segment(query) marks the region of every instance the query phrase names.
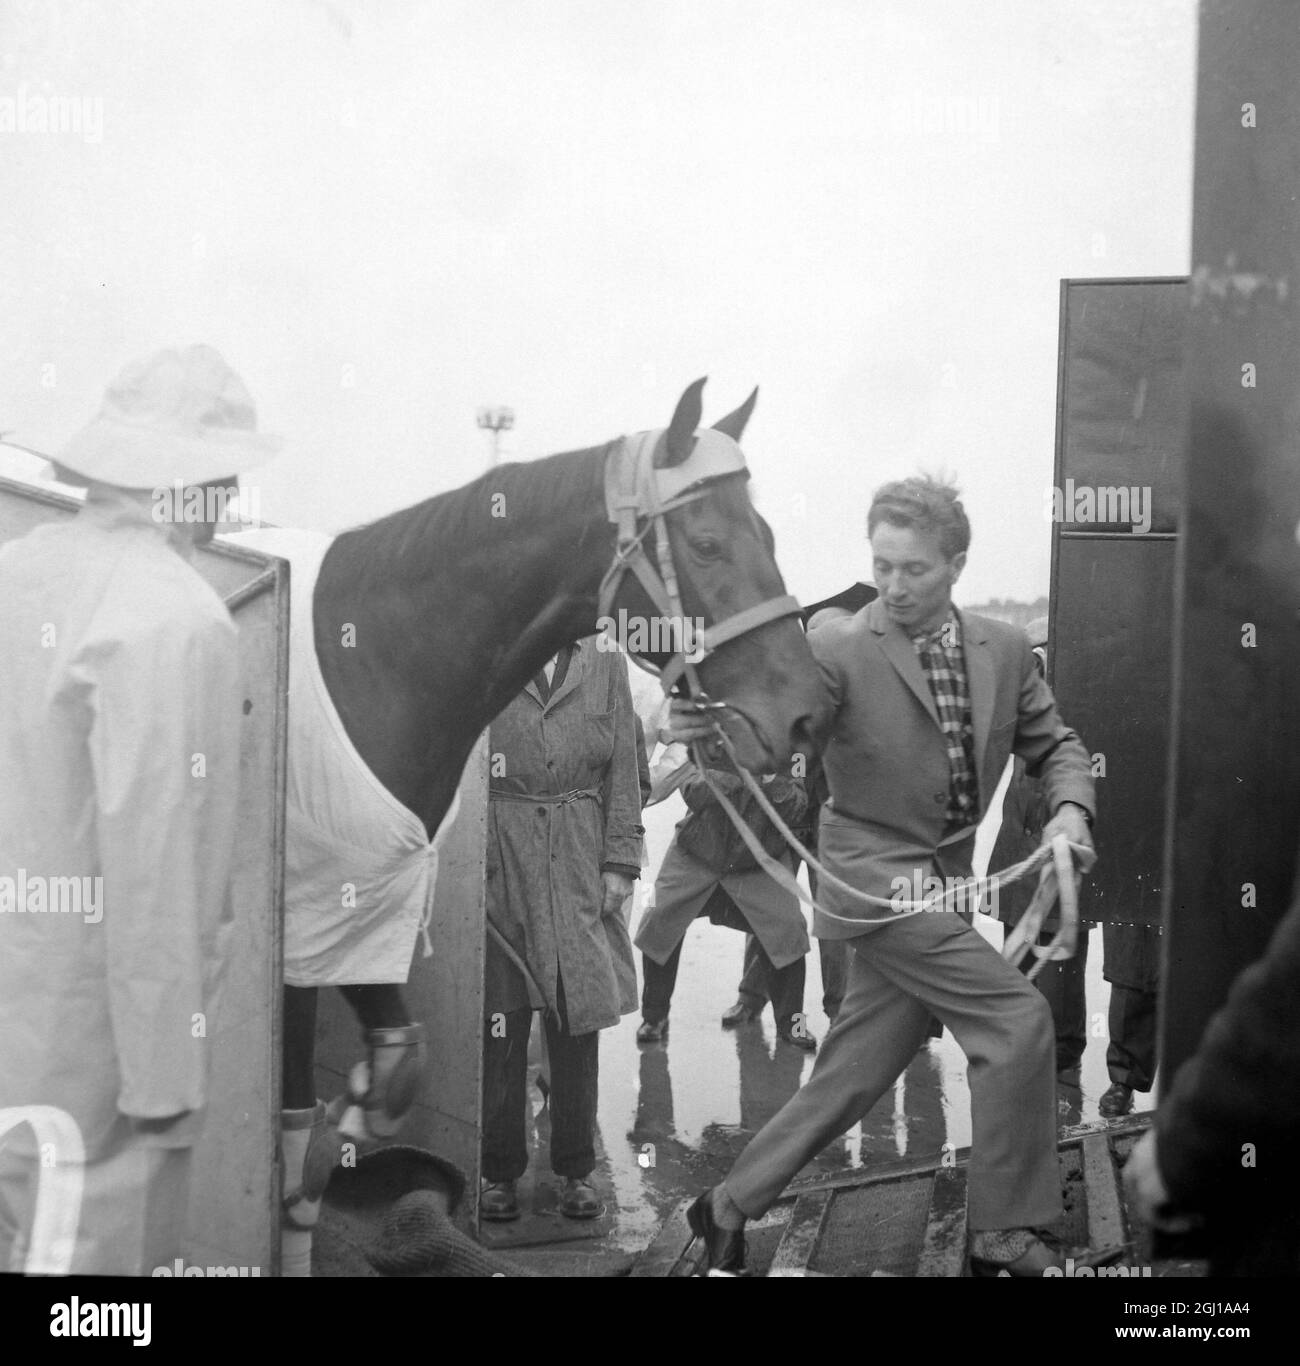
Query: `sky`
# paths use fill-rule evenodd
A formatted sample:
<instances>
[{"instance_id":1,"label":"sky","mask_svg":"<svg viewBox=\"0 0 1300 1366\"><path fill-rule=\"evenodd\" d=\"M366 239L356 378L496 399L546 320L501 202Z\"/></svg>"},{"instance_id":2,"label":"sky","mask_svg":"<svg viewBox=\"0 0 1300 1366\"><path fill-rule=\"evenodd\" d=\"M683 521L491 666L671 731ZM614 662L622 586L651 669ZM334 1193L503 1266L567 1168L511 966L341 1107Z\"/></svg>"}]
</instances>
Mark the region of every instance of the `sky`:
<instances>
[{"instance_id":1,"label":"sky","mask_svg":"<svg viewBox=\"0 0 1300 1366\"><path fill-rule=\"evenodd\" d=\"M285 452L256 476L262 516L282 524L340 529L467 482L488 460L477 409L505 403L517 413L502 453L523 460L666 424L684 385L706 374L706 423L761 387L744 448L789 588L809 602L871 572L864 524L873 488L919 469L948 472L961 484L975 533L958 603L1047 592L1051 533L1042 511L1054 464L1059 279L1188 273L1196 23L1194 0L260 0L0 1L0 431L51 452L92 416L111 377L134 356L199 340L218 347L253 391L262 427L285 437ZM81 116L73 127L41 128L36 106L61 98Z\"/></svg>"}]
</instances>

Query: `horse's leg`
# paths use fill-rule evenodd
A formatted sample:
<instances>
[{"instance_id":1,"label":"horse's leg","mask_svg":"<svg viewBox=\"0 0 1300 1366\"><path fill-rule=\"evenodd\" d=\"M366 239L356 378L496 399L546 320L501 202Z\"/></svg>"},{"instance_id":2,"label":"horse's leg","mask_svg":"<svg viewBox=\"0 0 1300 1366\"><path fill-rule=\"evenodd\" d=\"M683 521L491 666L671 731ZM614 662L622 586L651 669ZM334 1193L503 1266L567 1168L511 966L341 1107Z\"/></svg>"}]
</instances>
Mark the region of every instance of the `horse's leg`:
<instances>
[{"instance_id":1,"label":"horse's leg","mask_svg":"<svg viewBox=\"0 0 1300 1366\"><path fill-rule=\"evenodd\" d=\"M326 1124L326 1105L316 1100L314 1082L314 1053L317 1001L317 989L284 986L282 1019L283 1059L281 1137L282 1215L281 1240L281 1275L286 1276L310 1276L313 1231L319 1217L321 1198L338 1156L338 1141Z\"/></svg>"},{"instance_id":2,"label":"horse's leg","mask_svg":"<svg viewBox=\"0 0 1300 1366\"><path fill-rule=\"evenodd\" d=\"M397 1132L418 1091L426 1057L424 1025L411 1022L399 984L343 985L340 990L363 1027L367 1058L351 1070L347 1096L335 1102L330 1111L345 1138L387 1138Z\"/></svg>"}]
</instances>

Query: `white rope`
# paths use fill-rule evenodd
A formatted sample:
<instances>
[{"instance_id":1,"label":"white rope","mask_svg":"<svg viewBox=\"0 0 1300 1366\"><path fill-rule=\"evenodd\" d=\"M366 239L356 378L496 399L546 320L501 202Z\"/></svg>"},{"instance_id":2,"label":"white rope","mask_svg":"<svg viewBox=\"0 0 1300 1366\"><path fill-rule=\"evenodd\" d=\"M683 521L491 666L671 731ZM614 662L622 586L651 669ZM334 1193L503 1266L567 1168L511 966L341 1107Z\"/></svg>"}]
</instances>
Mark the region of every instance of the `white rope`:
<instances>
[{"instance_id":1,"label":"white rope","mask_svg":"<svg viewBox=\"0 0 1300 1366\"><path fill-rule=\"evenodd\" d=\"M831 911L801 886L794 874L764 849L756 836L709 773L702 754L693 754L703 781L728 816L756 861L775 881L824 916L840 923L858 925L894 923L900 916L945 910L953 897L970 898L976 891L982 895L1010 884L1041 868L1044 872L1034 901L1044 897L1045 903L1038 917L1039 924L1057 895L1058 888L1069 885L1069 899L1077 926L1076 884L1073 869L1073 855L1078 854L1083 861L1094 857L1092 849L1069 842L1062 834L1037 849L1028 858L994 875L962 881L920 902L880 897L853 887L830 871L801 843L768 800L753 776L738 761L730 738L715 719L715 729L727 755L751 795L785 841L817 875L819 888L824 882L860 904L891 909L890 917L843 916ZM970 833L969 826L942 843L956 843ZM1046 950L1059 950L1064 942L1060 932ZM1071 871L1064 879L1059 872L1062 853ZM1068 951L1055 954L1061 959L1073 954L1073 938ZM1055 862L1047 877L1049 859ZM1067 908L1062 897L1063 914Z\"/></svg>"}]
</instances>

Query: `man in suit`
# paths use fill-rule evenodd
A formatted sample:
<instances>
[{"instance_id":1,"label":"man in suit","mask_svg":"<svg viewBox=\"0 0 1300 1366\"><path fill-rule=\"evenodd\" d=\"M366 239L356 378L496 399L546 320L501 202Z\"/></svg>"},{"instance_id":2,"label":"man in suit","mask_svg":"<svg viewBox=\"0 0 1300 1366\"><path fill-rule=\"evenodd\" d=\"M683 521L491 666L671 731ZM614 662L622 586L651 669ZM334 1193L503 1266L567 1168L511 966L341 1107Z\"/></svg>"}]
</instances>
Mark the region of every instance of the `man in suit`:
<instances>
[{"instance_id":1,"label":"man in suit","mask_svg":"<svg viewBox=\"0 0 1300 1366\"><path fill-rule=\"evenodd\" d=\"M973 928L959 900L934 911L906 913L927 878L970 877L975 829L1012 751L1043 781L1051 814L1043 839L1060 834L1089 849L1094 795L1087 750L1061 719L1022 630L954 609L950 594L966 563L971 529L955 488L930 478L914 478L884 486L874 497L867 524L879 598L848 620L829 624L808 636L833 701L819 731L830 796L820 823L819 858L840 880L885 902L869 906L822 882L816 934L849 941L853 950L845 999L807 1084L752 1140L723 1184L702 1195L689 1210L692 1228L705 1243L707 1265L727 1271L744 1268L744 1220L762 1216L803 1165L872 1108L916 1053L932 1014L951 1030L969 1059L973 1140L967 1188L972 1270L978 1274L1037 1275L1064 1262L1038 1230L1058 1217L1061 1207L1056 1147L1053 1029L1047 1002ZM678 704L673 729L681 739L707 739L710 724Z\"/></svg>"}]
</instances>

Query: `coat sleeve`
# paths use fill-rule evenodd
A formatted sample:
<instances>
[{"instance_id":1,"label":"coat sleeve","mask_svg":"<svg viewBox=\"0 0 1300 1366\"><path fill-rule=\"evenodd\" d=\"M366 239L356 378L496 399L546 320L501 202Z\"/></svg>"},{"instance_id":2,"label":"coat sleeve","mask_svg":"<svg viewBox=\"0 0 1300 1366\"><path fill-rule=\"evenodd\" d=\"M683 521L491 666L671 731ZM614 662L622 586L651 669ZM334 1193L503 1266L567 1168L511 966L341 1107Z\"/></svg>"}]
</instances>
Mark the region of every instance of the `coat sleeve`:
<instances>
[{"instance_id":1,"label":"coat sleeve","mask_svg":"<svg viewBox=\"0 0 1300 1366\"><path fill-rule=\"evenodd\" d=\"M1173 1200L1186 1210L1239 1209L1267 1188L1290 1193L1292 1155L1300 1138L1300 1089L1294 1083L1300 1072L1300 888L1263 956L1238 976L1225 1003L1206 1028L1199 1050L1180 1068L1155 1120L1158 1164ZM1253 1164L1243 1165L1244 1148L1252 1144Z\"/></svg>"},{"instance_id":2,"label":"coat sleeve","mask_svg":"<svg viewBox=\"0 0 1300 1366\"><path fill-rule=\"evenodd\" d=\"M1041 779L1048 819L1064 801L1077 803L1095 817L1095 788L1091 773L1091 757L1077 734L1063 722L1050 689L1038 673L1027 637L1021 632L1018 639L1020 688L1018 716L1013 752L1024 760L1029 777Z\"/></svg>"},{"instance_id":3,"label":"coat sleeve","mask_svg":"<svg viewBox=\"0 0 1300 1366\"><path fill-rule=\"evenodd\" d=\"M614 742L612 754L603 779L604 845L601 864L602 870L623 872L632 877L640 876L644 829L640 820L641 806L638 756L640 749L637 738L630 687L623 657L618 655L607 655L614 706Z\"/></svg>"},{"instance_id":4,"label":"coat sleeve","mask_svg":"<svg viewBox=\"0 0 1300 1366\"><path fill-rule=\"evenodd\" d=\"M221 965L217 942L225 908L233 851L240 754L240 698L235 630L230 620L177 618L175 613L140 632L97 648L87 663L94 709L89 745L96 793L99 863L102 870L110 1020L121 1079L118 1109L133 1119L164 1119L203 1107L206 1097L210 991Z\"/></svg>"},{"instance_id":5,"label":"coat sleeve","mask_svg":"<svg viewBox=\"0 0 1300 1366\"><path fill-rule=\"evenodd\" d=\"M652 788L648 755L643 725L640 716L634 716L640 804L643 808L648 801Z\"/></svg>"}]
</instances>

